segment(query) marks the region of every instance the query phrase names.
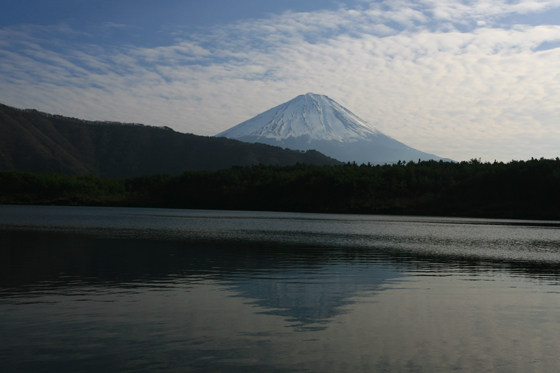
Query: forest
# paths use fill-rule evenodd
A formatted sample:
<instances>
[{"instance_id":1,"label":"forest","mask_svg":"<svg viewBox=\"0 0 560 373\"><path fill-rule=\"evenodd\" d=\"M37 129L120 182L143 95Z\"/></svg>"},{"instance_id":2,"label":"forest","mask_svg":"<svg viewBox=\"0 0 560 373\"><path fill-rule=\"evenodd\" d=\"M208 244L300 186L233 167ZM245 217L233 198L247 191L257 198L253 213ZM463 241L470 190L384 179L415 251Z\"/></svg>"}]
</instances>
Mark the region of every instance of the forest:
<instances>
[{"instance_id":1,"label":"forest","mask_svg":"<svg viewBox=\"0 0 560 373\"><path fill-rule=\"evenodd\" d=\"M176 176L164 174L125 178L107 178L58 174L42 174L13 171L0 171L0 204L78 205L251 210L335 213L381 214L560 220L560 159L541 159L523 161L499 162L484 162L474 159L462 162L425 161L405 162L389 165L370 165L350 163L339 165L323 165L297 164L289 166L260 165L228 168L215 171L186 171Z\"/></svg>"}]
</instances>

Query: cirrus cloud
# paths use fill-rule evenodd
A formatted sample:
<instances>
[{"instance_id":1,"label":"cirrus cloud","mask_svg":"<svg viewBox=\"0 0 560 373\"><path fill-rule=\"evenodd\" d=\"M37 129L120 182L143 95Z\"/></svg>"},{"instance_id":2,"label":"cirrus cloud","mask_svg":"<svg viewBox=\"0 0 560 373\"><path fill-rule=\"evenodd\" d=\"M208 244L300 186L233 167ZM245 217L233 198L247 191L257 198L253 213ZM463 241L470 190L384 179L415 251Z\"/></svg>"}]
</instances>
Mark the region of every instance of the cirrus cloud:
<instances>
[{"instance_id":1,"label":"cirrus cloud","mask_svg":"<svg viewBox=\"0 0 560 373\"><path fill-rule=\"evenodd\" d=\"M7 28L0 31L0 102L19 107L32 107L44 111L88 119L113 120L169 126L181 131L205 135L213 135L302 93L313 92L328 95L385 133L415 148L457 160L476 158L505 160L557 156L560 112L556 104L560 98L560 48L539 49L543 44L560 42L560 25L509 23L507 17L560 9L560 1L425 1L363 1L359 8L301 13L287 13L205 29L193 34L174 29L174 44L149 47L126 44L107 48L95 43L95 37L64 26Z\"/></svg>"}]
</instances>

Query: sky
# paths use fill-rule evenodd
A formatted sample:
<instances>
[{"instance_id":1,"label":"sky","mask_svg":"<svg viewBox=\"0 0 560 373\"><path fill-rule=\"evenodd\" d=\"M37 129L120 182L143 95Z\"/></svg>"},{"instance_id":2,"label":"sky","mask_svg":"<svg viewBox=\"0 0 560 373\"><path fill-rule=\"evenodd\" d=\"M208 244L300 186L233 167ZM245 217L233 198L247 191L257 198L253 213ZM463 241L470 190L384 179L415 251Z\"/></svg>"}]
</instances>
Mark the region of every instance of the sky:
<instances>
[{"instance_id":1,"label":"sky","mask_svg":"<svg viewBox=\"0 0 560 373\"><path fill-rule=\"evenodd\" d=\"M212 136L304 93L325 94L382 132L418 150L459 161L475 158L490 162L560 157L560 0L390 0L386 1L272 0L4 0L0 14L0 104L91 120L107 120L170 127L177 131Z\"/></svg>"}]
</instances>

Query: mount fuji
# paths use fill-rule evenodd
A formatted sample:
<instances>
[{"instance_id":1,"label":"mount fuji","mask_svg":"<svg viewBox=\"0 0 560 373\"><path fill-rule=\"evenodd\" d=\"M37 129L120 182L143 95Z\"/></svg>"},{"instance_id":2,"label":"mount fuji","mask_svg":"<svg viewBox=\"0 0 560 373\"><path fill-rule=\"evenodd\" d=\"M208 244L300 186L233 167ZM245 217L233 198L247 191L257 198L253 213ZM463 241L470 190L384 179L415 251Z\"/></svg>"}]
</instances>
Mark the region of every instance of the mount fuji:
<instances>
[{"instance_id":1,"label":"mount fuji","mask_svg":"<svg viewBox=\"0 0 560 373\"><path fill-rule=\"evenodd\" d=\"M224 137L251 143L262 143L297 150L305 150L314 149L326 155L344 162L368 163L375 164L395 163L399 161L438 160L452 161L414 149L386 135L374 128L345 108L326 96L311 93L307 93L266 111L252 118L216 135L216 137Z\"/></svg>"}]
</instances>

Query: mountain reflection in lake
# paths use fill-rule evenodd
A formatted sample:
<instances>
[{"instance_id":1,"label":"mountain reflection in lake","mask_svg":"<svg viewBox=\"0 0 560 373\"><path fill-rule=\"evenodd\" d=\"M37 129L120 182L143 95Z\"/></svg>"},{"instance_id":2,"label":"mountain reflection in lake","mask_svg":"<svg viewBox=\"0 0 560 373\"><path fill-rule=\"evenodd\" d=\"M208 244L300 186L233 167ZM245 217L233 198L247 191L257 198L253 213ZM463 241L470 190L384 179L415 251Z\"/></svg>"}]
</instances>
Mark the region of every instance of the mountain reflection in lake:
<instances>
[{"instance_id":1,"label":"mountain reflection in lake","mask_svg":"<svg viewBox=\"0 0 560 373\"><path fill-rule=\"evenodd\" d=\"M0 367L2 372L100 371L291 372L297 371L336 372L435 372L439 371L556 372L560 364L560 223L554 222L220 211L62 207L0 206Z\"/></svg>"}]
</instances>

